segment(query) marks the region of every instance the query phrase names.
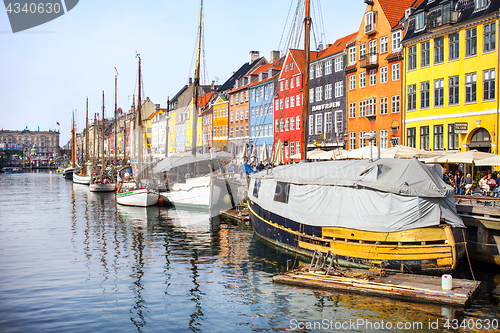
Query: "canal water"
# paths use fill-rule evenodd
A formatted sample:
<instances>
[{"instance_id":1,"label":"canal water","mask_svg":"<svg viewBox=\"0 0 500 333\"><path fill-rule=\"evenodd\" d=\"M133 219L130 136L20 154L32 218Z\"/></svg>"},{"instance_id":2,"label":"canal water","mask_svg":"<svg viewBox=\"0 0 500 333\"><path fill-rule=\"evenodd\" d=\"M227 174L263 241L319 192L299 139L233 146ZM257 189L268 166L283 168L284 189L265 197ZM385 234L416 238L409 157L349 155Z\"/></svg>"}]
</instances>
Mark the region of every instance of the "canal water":
<instances>
[{"instance_id":1,"label":"canal water","mask_svg":"<svg viewBox=\"0 0 500 333\"><path fill-rule=\"evenodd\" d=\"M116 206L114 193L90 193L88 187L67 181L58 173L46 171L37 173L13 174L0 174L0 332L273 332L296 331L304 332L341 331L408 331L429 332L444 331L447 321L451 331L484 331L483 322L498 326L500 293L500 269L486 265L473 265L475 278L484 281L481 293L470 308L464 309L406 302L384 298L309 290L271 283L272 276L284 270L288 259L295 261L294 257L267 246L254 236L251 226L227 221L211 221L205 212ZM469 266L464 264L454 276L471 278Z\"/></svg>"}]
</instances>

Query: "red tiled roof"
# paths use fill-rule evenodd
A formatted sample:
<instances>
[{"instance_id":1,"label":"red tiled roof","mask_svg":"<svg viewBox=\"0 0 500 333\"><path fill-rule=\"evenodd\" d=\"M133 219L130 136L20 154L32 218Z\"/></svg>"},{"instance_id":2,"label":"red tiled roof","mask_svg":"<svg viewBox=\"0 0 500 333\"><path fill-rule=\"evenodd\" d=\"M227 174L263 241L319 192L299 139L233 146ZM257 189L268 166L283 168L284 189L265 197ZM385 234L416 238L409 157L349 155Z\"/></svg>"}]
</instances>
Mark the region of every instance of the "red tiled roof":
<instances>
[{"instance_id":1,"label":"red tiled roof","mask_svg":"<svg viewBox=\"0 0 500 333\"><path fill-rule=\"evenodd\" d=\"M404 17L405 11L408 8L417 6L425 0L400 0L396 1L392 0L378 0L381 7L391 27L392 28L396 28L399 24L402 18Z\"/></svg>"},{"instance_id":2,"label":"red tiled roof","mask_svg":"<svg viewBox=\"0 0 500 333\"><path fill-rule=\"evenodd\" d=\"M343 51L348 43L352 40L356 38L357 34L357 32L351 34L338 39L329 47L324 50L320 51L318 58L321 58Z\"/></svg>"},{"instance_id":3,"label":"red tiled roof","mask_svg":"<svg viewBox=\"0 0 500 333\"><path fill-rule=\"evenodd\" d=\"M211 98L214 93L215 92L209 92L202 96L198 97L198 107L203 107L209 102Z\"/></svg>"},{"instance_id":4,"label":"red tiled roof","mask_svg":"<svg viewBox=\"0 0 500 333\"><path fill-rule=\"evenodd\" d=\"M306 63L305 58L305 51L303 50L293 49L289 49L289 51L295 60L296 63L300 71L303 73L305 72ZM318 57L319 52L315 51L310 51L310 61L313 61L319 58Z\"/></svg>"}]
</instances>

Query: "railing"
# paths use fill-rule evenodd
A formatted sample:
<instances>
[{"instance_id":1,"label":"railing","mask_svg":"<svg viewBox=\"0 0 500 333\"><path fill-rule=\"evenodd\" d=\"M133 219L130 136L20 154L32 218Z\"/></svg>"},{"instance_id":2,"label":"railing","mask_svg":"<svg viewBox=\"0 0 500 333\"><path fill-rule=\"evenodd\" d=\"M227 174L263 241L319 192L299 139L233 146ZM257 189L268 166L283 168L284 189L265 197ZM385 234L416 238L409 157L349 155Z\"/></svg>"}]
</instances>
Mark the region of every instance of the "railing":
<instances>
[{"instance_id":1,"label":"railing","mask_svg":"<svg viewBox=\"0 0 500 333\"><path fill-rule=\"evenodd\" d=\"M437 7L432 10L427 14L426 19L427 30L430 31L436 30L443 27L456 23L458 19L458 12L453 9L450 3Z\"/></svg>"},{"instance_id":2,"label":"railing","mask_svg":"<svg viewBox=\"0 0 500 333\"><path fill-rule=\"evenodd\" d=\"M373 23L365 25L364 31L365 29L365 34L369 35L377 33L376 32L376 23Z\"/></svg>"},{"instance_id":3,"label":"railing","mask_svg":"<svg viewBox=\"0 0 500 333\"><path fill-rule=\"evenodd\" d=\"M360 59L359 63L361 68L374 68L379 66L379 55L376 53L369 53L360 58Z\"/></svg>"}]
</instances>

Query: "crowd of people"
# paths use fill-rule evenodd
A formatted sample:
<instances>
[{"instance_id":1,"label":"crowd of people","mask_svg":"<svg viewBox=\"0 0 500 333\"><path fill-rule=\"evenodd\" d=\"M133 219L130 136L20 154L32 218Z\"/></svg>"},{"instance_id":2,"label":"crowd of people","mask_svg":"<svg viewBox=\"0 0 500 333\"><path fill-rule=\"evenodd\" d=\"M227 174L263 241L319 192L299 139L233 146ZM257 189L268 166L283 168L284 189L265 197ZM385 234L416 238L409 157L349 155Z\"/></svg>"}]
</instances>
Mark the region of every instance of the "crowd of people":
<instances>
[{"instance_id":1,"label":"crowd of people","mask_svg":"<svg viewBox=\"0 0 500 333\"><path fill-rule=\"evenodd\" d=\"M475 193L482 195L492 195L496 196L500 195L499 191L500 189L500 176L496 172L482 173L479 170L475 180L469 172L465 177L461 170L457 170L454 175L451 171L448 173L446 168L444 168L443 177L443 181L453 187L455 195L471 195Z\"/></svg>"}]
</instances>

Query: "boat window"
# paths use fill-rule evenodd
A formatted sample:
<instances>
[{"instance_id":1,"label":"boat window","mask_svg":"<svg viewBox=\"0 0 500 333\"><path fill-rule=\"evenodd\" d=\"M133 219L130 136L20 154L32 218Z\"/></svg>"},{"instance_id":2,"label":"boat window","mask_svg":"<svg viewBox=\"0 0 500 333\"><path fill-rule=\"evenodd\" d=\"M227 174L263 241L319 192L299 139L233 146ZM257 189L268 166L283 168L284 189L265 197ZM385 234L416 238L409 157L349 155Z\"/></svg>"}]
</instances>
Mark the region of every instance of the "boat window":
<instances>
[{"instance_id":1,"label":"boat window","mask_svg":"<svg viewBox=\"0 0 500 333\"><path fill-rule=\"evenodd\" d=\"M275 201L284 203L288 203L289 197L290 183L281 182L277 182L275 191L274 200Z\"/></svg>"},{"instance_id":2,"label":"boat window","mask_svg":"<svg viewBox=\"0 0 500 333\"><path fill-rule=\"evenodd\" d=\"M256 179L254 184L253 191L253 196L256 198L258 198L258 194L260 187L261 183L260 179Z\"/></svg>"}]
</instances>

